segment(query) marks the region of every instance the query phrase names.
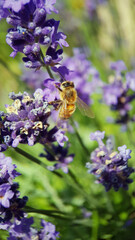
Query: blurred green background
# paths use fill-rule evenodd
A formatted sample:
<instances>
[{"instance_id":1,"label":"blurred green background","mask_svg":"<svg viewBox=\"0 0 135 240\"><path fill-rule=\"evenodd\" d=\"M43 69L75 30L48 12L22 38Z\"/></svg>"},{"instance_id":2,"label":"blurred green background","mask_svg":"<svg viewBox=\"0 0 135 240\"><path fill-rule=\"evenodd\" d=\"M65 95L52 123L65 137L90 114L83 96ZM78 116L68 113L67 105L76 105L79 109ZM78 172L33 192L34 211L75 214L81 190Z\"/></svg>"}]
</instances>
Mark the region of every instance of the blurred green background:
<instances>
[{"instance_id":1,"label":"blurred green background","mask_svg":"<svg viewBox=\"0 0 135 240\"><path fill-rule=\"evenodd\" d=\"M85 193L78 189L69 175L64 174L62 179L58 177L15 152L14 149L8 149L5 154L13 158L13 162L17 164L18 170L22 175L16 179L20 185L21 196L27 195L29 199L27 205L37 209L54 210L64 211L69 215L76 216L77 220L73 222L69 219L67 220L29 212L29 216L35 216L35 227L39 227L39 219L42 218L55 224L60 234L62 240L67 240L71 239L78 240L100 240L104 239L111 240L135 240L135 182L129 185L129 191L120 190L117 193L112 190L106 193L104 187L95 183L95 177L88 174L85 165L89 160L75 135L76 134L67 134L71 143L70 151L75 153L74 161L69 165L76 176L79 183L83 186ZM135 1L131 0L113 0L101 5L97 6L95 19L91 19L86 6L85 0L57 0L57 7L60 13L53 18L61 20L60 28L67 36L69 47L63 51L70 56L73 54L72 48L79 47L89 49L90 53L87 57L98 70L103 81L107 82L110 74L109 65L111 61L123 60L130 71L135 68L135 33L134 29L135 23ZM135 141L135 126L131 124L131 132L121 133L119 125L110 124L106 122L106 116L113 116L111 112L107 106L99 102L101 95L94 95L94 99L93 110L95 114L95 119L89 119L80 115L78 109L74 115L74 120L79 123L78 131L85 145L90 152L97 146L95 142L90 141L89 136L91 132L98 130L105 131L107 136L114 135L116 148L125 144L132 150L131 158L128 165L135 167L135 145L131 142ZM8 97L8 93L12 91L17 92L26 90L27 86L20 80L21 72L21 61L22 55L19 54L13 59L9 56L12 50L6 43L5 39L7 32L8 26L3 19L0 23L0 109L4 110L4 104L11 104L11 100ZM24 146L18 146L38 158L40 153L43 152L43 147L38 144L32 147ZM83 218L82 209L92 212L92 215L88 218ZM6 239L7 234L0 230L0 239ZM133 221L130 226L124 226L128 219ZM133 173L132 177L135 181L135 176Z\"/></svg>"}]
</instances>

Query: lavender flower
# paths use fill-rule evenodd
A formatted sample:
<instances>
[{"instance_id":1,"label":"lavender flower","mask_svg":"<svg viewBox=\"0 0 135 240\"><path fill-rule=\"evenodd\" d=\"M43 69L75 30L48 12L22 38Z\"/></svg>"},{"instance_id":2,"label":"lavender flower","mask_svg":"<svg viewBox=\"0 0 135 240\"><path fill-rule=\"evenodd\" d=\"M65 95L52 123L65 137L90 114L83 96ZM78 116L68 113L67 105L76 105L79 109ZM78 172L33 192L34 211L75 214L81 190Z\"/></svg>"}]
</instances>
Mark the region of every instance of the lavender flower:
<instances>
[{"instance_id":1,"label":"lavender flower","mask_svg":"<svg viewBox=\"0 0 135 240\"><path fill-rule=\"evenodd\" d=\"M7 17L9 15L9 11L5 8L3 7L5 0L1 0L0 3L0 20Z\"/></svg>"},{"instance_id":2,"label":"lavender flower","mask_svg":"<svg viewBox=\"0 0 135 240\"><path fill-rule=\"evenodd\" d=\"M65 148L61 147L63 146L58 146L52 145L52 147L51 152L46 149L44 149L46 153L47 154L40 154L41 157L45 157L48 161L53 162L55 162L53 166L49 166L48 169L52 171L57 169L61 168L64 173L68 173L68 164L73 161L74 154L68 154L68 146Z\"/></svg>"},{"instance_id":3,"label":"lavender flower","mask_svg":"<svg viewBox=\"0 0 135 240\"><path fill-rule=\"evenodd\" d=\"M31 1L29 0L21 0L17 1L15 0L9 1L11 0L5 0L4 5L3 7L9 9L13 10L15 12L19 12L25 4L29 3Z\"/></svg>"},{"instance_id":4,"label":"lavender flower","mask_svg":"<svg viewBox=\"0 0 135 240\"><path fill-rule=\"evenodd\" d=\"M43 220L41 220L41 225L43 228L38 231L30 226L34 223L32 216L31 218L26 218L26 214L23 210L24 206L25 206L28 199L26 196L22 198L19 198L20 192L17 190L19 185L17 183L13 183L13 179L21 174L19 173L15 170L16 166L12 164L12 160L10 157L6 157L3 153L0 153L0 229L6 230L10 233L10 237L8 239L12 240L13 239L22 239L26 240L35 238L38 239L46 239L55 240L59 235L59 233L55 231L55 226L52 224Z\"/></svg>"},{"instance_id":5,"label":"lavender flower","mask_svg":"<svg viewBox=\"0 0 135 240\"><path fill-rule=\"evenodd\" d=\"M130 72L127 72L126 75L126 80L127 88L132 89L130 90L135 91L135 70L134 70Z\"/></svg>"},{"instance_id":6,"label":"lavender flower","mask_svg":"<svg viewBox=\"0 0 135 240\"><path fill-rule=\"evenodd\" d=\"M17 52L21 52L25 54L25 56L23 59L26 67L30 68L34 68L38 69L45 64L54 65L59 62L62 58L61 53L62 55L63 49L62 51L63 46L68 46L67 42L65 41L66 37L64 33L58 31L59 24L60 22L53 19L47 19L47 14L50 14L53 10L56 14L58 12L54 7L56 0L44 0L40 1L34 0L28 0L12 1L4 0L2 7L0 4L0 17L2 18L6 17L7 23L13 25L13 28L9 29L6 39L7 42L11 47L14 51L12 52L11 57L15 57ZM41 55L41 50L40 45L47 46L45 58L42 53ZM10 10L8 15L7 10Z\"/></svg>"},{"instance_id":7,"label":"lavender flower","mask_svg":"<svg viewBox=\"0 0 135 240\"><path fill-rule=\"evenodd\" d=\"M12 164L12 160L10 157L6 157L3 153L0 153L0 212L1 216L0 221L0 229L2 229L6 226L10 226L11 222L9 221L14 217L17 219L19 219L24 216L24 213L22 209L25 205L27 201L27 197L19 198L20 193L19 192L17 189L18 189L18 185L17 183L13 183L14 178L20 175L20 173L18 173L15 169L16 167L17 166Z\"/></svg>"},{"instance_id":8,"label":"lavender flower","mask_svg":"<svg viewBox=\"0 0 135 240\"><path fill-rule=\"evenodd\" d=\"M44 93L41 89L37 89L34 94L32 99L26 92L17 94L11 93L10 96L11 99L15 101L13 103L11 106L7 105L6 106L7 113L1 113L1 129L0 127L1 132L0 137L1 135L0 142L0 151L4 151L9 146L16 147L20 143L27 144L31 146L38 142L44 144L50 142L58 141L60 145L63 145L63 142L68 140L66 136L64 136L64 132L62 132L56 127L51 128L53 129L48 130L49 125L48 120L49 115L50 116L51 112L49 108L48 109L48 104L44 97Z\"/></svg>"},{"instance_id":9,"label":"lavender flower","mask_svg":"<svg viewBox=\"0 0 135 240\"><path fill-rule=\"evenodd\" d=\"M124 126L126 126L129 121L133 121L135 120L135 116L133 116L131 117L129 113L130 113L131 108L132 108L130 103L135 99L135 93L133 92L134 90L133 72L130 72L126 74L126 82L121 72L126 70L126 67L123 61L118 61L116 62L111 64L111 69L115 70L115 76L110 78L111 80L110 84L104 84L103 89L103 99L105 103L109 106L110 106L111 110L115 111L118 113L118 117L115 121L115 122L123 125ZM131 91L132 89L132 93Z\"/></svg>"},{"instance_id":10,"label":"lavender flower","mask_svg":"<svg viewBox=\"0 0 135 240\"><path fill-rule=\"evenodd\" d=\"M104 137L104 132L97 131L97 132L91 134L90 137L92 140L96 140L97 141L99 146L93 151L91 155L91 159L92 163L88 162L85 166L89 169L88 172L94 174L97 178L97 182L103 184L104 188L105 187L106 191L108 191L113 187L115 191L118 191L120 187L124 188L126 191L128 188L128 184L132 182L132 179L129 178L130 174L135 171L132 167L128 167L128 159L132 158L130 157L131 150L127 149L126 145L119 147L118 148L118 152L112 150L112 144L110 144L110 140L107 140L106 145L104 144L102 140Z\"/></svg>"},{"instance_id":11,"label":"lavender flower","mask_svg":"<svg viewBox=\"0 0 135 240\"><path fill-rule=\"evenodd\" d=\"M30 218L24 218L19 222L15 221L12 225L8 230L10 233L10 238L9 236L8 240L15 240L19 239L28 240L36 239L47 240L56 240L59 236L59 232L56 231L55 225L42 219L41 222L41 227L42 227L39 231L34 228L31 226L34 222L33 218L32 217Z\"/></svg>"}]
</instances>

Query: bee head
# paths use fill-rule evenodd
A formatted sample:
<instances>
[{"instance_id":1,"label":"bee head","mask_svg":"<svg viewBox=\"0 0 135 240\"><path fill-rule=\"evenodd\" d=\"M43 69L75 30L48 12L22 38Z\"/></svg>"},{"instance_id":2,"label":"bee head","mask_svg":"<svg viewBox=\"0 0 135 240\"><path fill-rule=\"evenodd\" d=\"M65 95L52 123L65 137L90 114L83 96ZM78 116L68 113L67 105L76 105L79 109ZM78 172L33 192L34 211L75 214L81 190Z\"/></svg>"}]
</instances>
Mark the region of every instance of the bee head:
<instances>
[{"instance_id":1,"label":"bee head","mask_svg":"<svg viewBox=\"0 0 135 240\"><path fill-rule=\"evenodd\" d=\"M74 88L74 83L71 81L64 81L63 83L62 81L61 88L64 89L70 87Z\"/></svg>"}]
</instances>

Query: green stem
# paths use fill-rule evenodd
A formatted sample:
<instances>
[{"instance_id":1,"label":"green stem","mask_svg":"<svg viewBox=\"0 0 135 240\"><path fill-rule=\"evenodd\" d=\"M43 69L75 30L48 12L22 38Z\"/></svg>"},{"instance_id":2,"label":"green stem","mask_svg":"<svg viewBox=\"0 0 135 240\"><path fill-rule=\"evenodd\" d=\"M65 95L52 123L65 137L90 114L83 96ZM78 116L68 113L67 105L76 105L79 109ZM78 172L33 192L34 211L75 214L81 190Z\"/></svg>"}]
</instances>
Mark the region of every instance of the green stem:
<instances>
[{"instance_id":1,"label":"green stem","mask_svg":"<svg viewBox=\"0 0 135 240\"><path fill-rule=\"evenodd\" d=\"M80 136L77 130L74 122L72 118L72 116L70 119L73 127L76 135L78 139L78 140L80 143L80 144L88 157L90 156L90 152L89 151L84 144L81 137Z\"/></svg>"},{"instance_id":2,"label":"green stem","mask_svg":"<svg viewBox=\"0 0 135 240\"><path fill-rule=\"evenodd\" d=\"M47 71L49 75L53 80L54 78L54 77L48 65L45 65Z\"/></svg>"},{"instance_id":3,"label":"green stem","mask_svg":"<svg viewBox=\"0 0 135 240\"><path fill-rule=\"evenodd\" d=\"M85 191L83 187L78 181L76 177L73 172L69 169L68 175L69 175L73 182L74 183L70 183L69 178L68 180L67 175L64 176L66 180L67 183L71 185L75 189L81 193L79 194L82 194L87 202L90 204L91 204L91 200L89 196Z\"/></svg>"},{"instance_id":4,"label":"green stem","mask_svg":"<svg viewBox=\"0 0 135 240\"><path fill-rule=\"evenodd\" d=\"M37 209L33 208L28 206L29 207L25 207L24 209L26 212L33 213L38 213L44 215L50 216L51 217L58 218L64 220L69 220L67 221L72 220L76 217L72 216L68 216L64 214L66 213L59 211L51 210Z\"/></svg>"},{"instance_id":5,"label":"green stem","mask_svg":"<svg viewBox=\"0 0 135 240\"><path fill-rule=\"evenodd\" d=\"M76 177L73 172L69 169L68 173L71 178L73 181L75 185L74 186L76 189L80 191L85 198L89 201L89 196L85 192L82 186L78 181ZM49 146L45 145L45 147L50 154L53 155L53 156L55 160L55 154L51 148ZM63 176L67 179L65 175ZM67 181L69 185L69 183L71 182Z\"/></svg>"},{"instance_id":6,"label":"green stem","mask_svg":"<svg viewBox=\"0 0 135 240\"><path fill-rule=\"evenodd\" d=\"M40 54L42 59L42 63L43 65L46 69L50 77L50 78L54 79L54 77L49 67L49 66L44 63L44 56L42 50L40 50Z\"/></svg>"},{"instance_id":7,"label":"green stem","mask_svg":"<svg viewBox=\"0 0 135 240\"><path fill-rule=\"evenodd\" d=\"M94 211L92 217L93 222L92 226L93 224L92 229L92 235L91 240L97 240L98 238L98 233L99 221L98 212L96 211Z\"/></svg>"},{"instance_id":8,"label":"green stem","mask_svg":"<svg viewBox=\"0 0 135 240\"><path fill-rule=\"evenodd\" d=\"M34 157L28 153L21 149L16 147L17 148L14 148L16 152L22 155L28 159L39 165L48 170L47 167L47 165L38 159ZM55 171L50 171L59 177L63 178L61 177L64 177L59 173Z\"/></svg>"}]
</instances>

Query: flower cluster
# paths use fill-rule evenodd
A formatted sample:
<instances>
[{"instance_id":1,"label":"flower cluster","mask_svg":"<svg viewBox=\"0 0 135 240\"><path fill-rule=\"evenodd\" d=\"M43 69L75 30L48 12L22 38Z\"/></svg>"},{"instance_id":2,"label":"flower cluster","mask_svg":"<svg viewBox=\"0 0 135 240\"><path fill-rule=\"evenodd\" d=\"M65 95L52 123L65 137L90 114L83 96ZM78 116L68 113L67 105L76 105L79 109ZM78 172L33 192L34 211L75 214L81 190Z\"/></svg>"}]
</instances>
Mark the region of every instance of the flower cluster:
<instances>
[{"instance_id":1,"label":"flower cluster","mask_svg":"<svg viewBox=\"0 0 135 240\"><path fill-rule=\"evenodd\" d=\"M9 221L13 218L15 218L19 220L23 217L24 217L24 212L22 209L25 205L27 201L27 197L19 198L20 194L21 193L17 190L19 185L17 184L19 183L13 183L13 181L16 177L20 175L20 173L18 173L15 169L16 167L17 166L12 164L12 160L10 157L6 157L3 153L0 153L0 217L0 228L2 228L3 230L4 227L9 225L10 227L11 222Z\"/></svg>"},{"instance_id":2,"label":"flower cluster","mask_svg":"<svg viewBox=\"0 0 135 240\"><path fill-rule=\"evenodd\" d=\"M91 133L90 138L97 141L99 146L93 151L91 155L91 159L92 163L87 162L86 167L89 169L88 172L93 174L97 177L98 183L102 183L105 188L107 192L108 191L113 187L116 192L121 187L125 189L126 191L128 188L128 184L132 182L132 179L129 178L130 174L135 171L132 167L128 167L128 159L132 158L130 157L131 150L127 149L126 145L124 145L120 147L117 148L119 152L113 151L113 148L112 143L109 138L106 143L106 146L103 142L102 139L104 139L104 134L105 132L96 131L95 133Z\"/></svg>"},{"instance_id":3,"label":"flower cluster","mask_svg":"<svg viewBox=\"0 0 135 240\"><path fill-rule=\"evenodd\" d=\"M58 31L59 24L60 22L53 19L53 18L49 19L47 18L49 13L50 15L52 11L56 13L58 12L54 7L56 0L25 0L15 1L2 0L2 5L0 5L0 19L6 17L7 23L13 25L13 28L10 28L6 37L6 40L13 50L11 56L14 58L17 52L21 52L25 54L25 57L23 59L25 66L29 68L40 68L41 66L46 64L53 65L57 64L62 58L61 53L62 55L63 49L62 51L63 46L68 46L67 42L65 41L66 37L64 33ZM43 45L47 47L46 51L45 56L41 53L41 46L39 45Z\"/></svg>"},{"instance_id":4,"label":"flower cluster","mask_svg":"<svg viewBox=\"0 0 135 240\"><path fill-rule=\"evenodd\" d=\"M41 222L41 227L43 227L39 230L36 229L31 226L34 222L33 217L29 217L31 218L24 218L19 221L14 221L14 223L9 227L7 229L10 234L10 235L8 238L8 240L28 240L37 239L46 240L44 239L51 240L56 240L59 236L59 232L56 231L55 226L53 224L42 219Z\"/></svg>"},{"instance_id":5,"label":"flower cluster","mask_svg":"<svg viewBox=\"0 0 135 240\"><path fill-rule=\"evenodd\" d=\"M20 194L21 193L17 190L18 188L18 183L13 183L13 181L16 177L20 175L20 173L19 173L15 170L16 166L12 164L12 160L10 157L6 157L3 153L0 153L0 229L7 230L11 236L7 239L10 240L25 239L23 240L32 239L42 239L55 240L59 235L59 233L55 230L55 226L51 223L41 220L41 224L42 228L38 231L30 226L34 223L32 216L31 218L26 218L26 214L23 209L25 206L28 199L26 196L22 198L19 198Z\"/></svg>"},{"instance_id":6,"label":"flower cluster","mask_svg":"<svg viewBox=\"0 0 135 240\"><path fill-rule=\"evenodd\" d=\"M11 93L10 98L14 101L12 105L6 105L7 113L1 112L1 117L0 122L1 126L0 131L1 129L0 140L0 151L4 151L9 146L16 147L20 143L27 144L31 146L38 142L42 144L57 141L61 145L63 145L63 142L69 139L64 135L64 131L56 127L56 126L48 130L49 125L47 120L51 113L50 109L48 108L48 104L45 99L42 89L37 89L34 94L33 98L29 96L27 92L17 94Z\"/></svg>"},{"instance_id":7,"label":"flower cluster","mask_svg":"<svg viewBox=\"0 0 135 240\"><path fill-rule=\"evenodd\" d=\"M62 146L58 146L52 145L52 147L51 151L49 151L46 149L44 149L46 153L47 154L40 154L41 157L45 157L48 161L52 162L56 162L55 163L53 166L49 166L48 169L52 171L60 168L62 169L64 173L68 173L68 164L73 161L74 154L69 154L68 156L68 146L64 148Z\"/></svg>"},{"instance_id":8,"label":"flower cluster","mask_svg":"<svg viewBox=\"0 0 135 240\"><path fill-rule=\"evenodd\" d=\"M110 78L110 84L105 84L103 87L103 99L105 103L109 106L110 106L111 110L116 111L117 111L118 115L118 117L115 121L115 123L123 124L125 126L130 121L135 121L135 116L130 116L131 105L130 104L135 98L135 92L134 94L135 88L135 76L134 72L130 72L126 73L126 79L124 82L124 78L121 72L126 70L126 67L123 61L118 61L111 64L111 69L115 71L115 76L111 77Z\"/></svg>"}]
</instances>

